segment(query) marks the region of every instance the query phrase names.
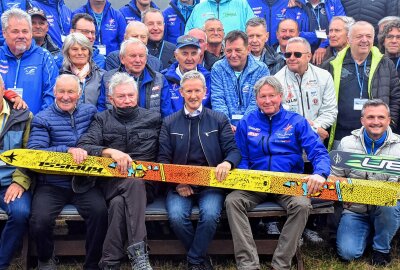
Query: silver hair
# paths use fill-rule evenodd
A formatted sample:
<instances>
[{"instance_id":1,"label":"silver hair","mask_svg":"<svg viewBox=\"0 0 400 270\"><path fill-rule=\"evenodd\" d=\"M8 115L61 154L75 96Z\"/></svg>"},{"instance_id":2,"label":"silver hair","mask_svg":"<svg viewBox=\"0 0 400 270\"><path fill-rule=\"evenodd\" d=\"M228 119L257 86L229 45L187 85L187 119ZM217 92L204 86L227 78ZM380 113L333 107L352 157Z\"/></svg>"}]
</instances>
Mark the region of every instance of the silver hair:
<instances>
[{"instance_id":1,"label":"silver hair","mask_svg":"<svg viewBox=\"0 0 400 270\"><path fill-rule=\"evenodd\" d=\"M193 70L186 72L182 77L180 81L181 88L184 83L185 82L189 80L197 79L201 81L203 85L203 88L206 88L206 83L204 75L200 72L196 70Z\"/></svg>"},{"instance_id":2,"label":"silver hair","mask_svg":"<svg viewBox=\"0 0 400 270\"><path fill-rule=\"evenodd\" d=\"M355 21L352 17L346 16L334 16L331 21L330 24L334 21L339 20L343 22L346 33L348 33L350 28L355 22Z\"/></svg>"},{"instance_id":3,"label":"silver hair","mask_svg":"<svg viewBox=\"0 0 400 270\"><path fill-rule=\"evenodd\" d=\"M387 16L383 18L378 22L378 26L382 26L380 25L384 24L394 21L399 21L400 19L400 17L398 16Z\"/></svg>"},{"instance_id":4,"label":"silver hair","mask_svg":"<svg viewBox=\"0 0 400 270\"><path fill-rule=\"evenodd\" d=\"M159 10L154 8L150 8L146 10L141 14L141 21L144 23L146 16L149 13L157 13L161 15L163 23L164 25L164 16L162 12L162 11Z\"/></svg>"},{"instance_id":5,"label":"silver hair","mask_svg":"<svg viewBox=\"0 0 400 270\"><path fill-rule=\"evenodd\" d=\"M20 8L11 8L3 13L1 16L1 23L3 31L7 30L7 29L9 25L9 21L11 18L15 18L19 20L26 20L28 23L30 31L32 32L32 25L31 16Z\"/></svg>"},{"instance_id":6,"label":"silver hair","mask_svg":"<svg viewBox=\"0 0 400 270\"><path fill-rule=\"evenodd\" d=\"M187 45L189 46L185 46L181 48L176 48L174 52L176 53L181 52L179 51L185 47L196 47L193 45ZM200 54L201 53L201 49L199 48L197 48L197 53Z\"/></svg>"},{"instance_id":7,"label":"silver hair","mask_svg":"<svg viewBox=\"0 0 400 270\"><path fill-rule=\"evenodd\" d=\"M350 26L348 34L348 38L350 38L352 34L353 29L358 26L364 27L368 26L372 29L373 37L375 37L375 30L373 26L369 23L365 21L358 21L356 22L352 25Z\"/></svg>"},{"instance_id":8,"label":"silver hair","mask_svg":"<svg viewBox=\"0 0 400 270\"><path fill-rule=\"evenodd\" d=\"M290 38L287 42L286 48L287 48L289 44L296 43L301 43L305 45L308 52L311 53L311 47L308 41L305 39L301 37L294 37Z\"/></svg>"},{"instance_id":9,"label":"silver hair","mask_svg":"<svg viewBox=\"0 0 400 270\"><path fill-rule=\"evenodd\" d=\"M78 94L80 95L82 90L79 78L76 75L72 74L63 74L59 75L56 79L56 81L54 87L54 91L56 91L56 88L57 82L63 79L67 78L71 78L75 81L76 81L78 88Z\"/></svg>"},{"instance_id":10,"label":"silver hair","mask_svg":"<svg viewBox=\"0 0 400 270\"><path fill-rule=\"evenodd\" d=\"M64 69L68 69L69 70L72 65L71 59L70 59L68 50L69 51L70 47L76 44L88 49L89 53L89 60L88 58L89 63L91 62L93 54L93 49L92 45L85 35L81 33L75 32L70 34L65 38L62 48L63 60L63 61L62 65Z\"/></svg>"},{"instance_id":11,"label":"silver hair","mask_svg":"<svg viewBox=\"0 0 400 270\"><path fill-rule=\"evenodd\" d=\"M254 86L255 95L257 96L259 94L260 90L263 86L268 85L275 89L275 91L279 94L283 94L283 89L282 85L279 81L278 79L273 76L264 76L257 81Z\"/></svg>"},{"instance_id":12,"label":"silver hair","mask_svg":"<svg viewBox=\"0 0 400 270\"><path fill-rule=\"evenodd\" d=\"M112 96L116 87L120 85L128 84L132 84L133 86L133 88L136 93L138 92L137 88L137 84L134 79L130 75L125 72L116 72L111 78L108 87L108 95L111 96Z\"/></svg>"},{"instance_id":13,"label":"silver hair","mask_svg":"<svg viewBox=\"0 0 400 270\"><path fill-rule=\"evenodd\" d=\"M145 28L147 36L149 36L149 31L147 27L143 22L137 21L131 21L126 27L124 35L124 39L126 35L126 34L128 30L128 29L133 28L135 28L141 26Z\"/></svg>"},{"instance_id":14,"label":"silver hair","mask_svg":"<svg viewBox=\"0 0 400 270\"><path fill-rule=\"evenodd\" d=\"M146 53L146 55L148 54L148 50L145 44L140 40L136 38L130 38L125 40L124 40L121 45L120 49L119 56L124 56L128 45L137 45L141 46L145 49Z\"/></svg>"},{"instance_id":15,"label":"silver hair","mask_svg":"<svg viewBox=\"0 0 400 270\"><path fill-rule=\"evenodd\" d=\"M224 30L224 25L223 27L222 21L217 18L213 17L209 18L204 21L203 27L203 31L205 31L205 27L206 23L212 21L216 21L220 22L221 25L223 30Z\"/></svg>"},{"instance_id":16,"label":"silver hair","mask_svg":"<svg viewBox=\"0 0 400 270\"><path fill-rule=\"evenodd\" d=\"M363 105L361 113L361 117L363 117L365 113L366 108L370 107L374 107L383 106L385 107L387 111L389 116L390 116L390 109L388 105L380 99L374 99L370 100L367 100Z\"/></svg>"},{"instance_id":17,"label":"silver hair","mask_svg":"<svg viewBox=\"0 0 400 270\"><path fill-rule=\"evenodd\" d=\"M246 22L245 30L246 28L246 31L248 27L256 27L260 25L264 27L268 33L268 29L267 24L265 19L260 17L254 17L250 19Z\"/></svg>"}]
</instances>

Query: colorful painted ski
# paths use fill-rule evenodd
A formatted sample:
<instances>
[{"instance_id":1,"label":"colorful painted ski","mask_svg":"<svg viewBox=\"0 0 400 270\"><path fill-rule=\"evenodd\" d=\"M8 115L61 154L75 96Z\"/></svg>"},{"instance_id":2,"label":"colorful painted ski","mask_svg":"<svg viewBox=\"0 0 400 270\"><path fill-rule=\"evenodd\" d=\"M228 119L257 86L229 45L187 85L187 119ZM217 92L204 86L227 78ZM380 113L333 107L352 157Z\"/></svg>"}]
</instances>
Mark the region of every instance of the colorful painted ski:
<instances>
[{"instance_id":1,"label":"colorful painted ski","mask_svg":"<svg viewBox=\"0 0 400 270\"><path fill-rule=\"evenodd\" d=\"M387 156L380 156L368 155L339 151L330 151L331 164L338 167L346 169L351 169L368 172L385 174L394 175L400 175L400 158L393 157Z\"/></svg>"},{"instance_id":2,"label":"colorful painted ski","mask_svg":"<svg viewBox=\"0 0 400 270\"><path fill-rule=\"evenodd\" d=\"M215 168L210 167L188 166L149 162L135 161L130 169L123 174L116 170L116 163L110 158L89 156L82 164L75 164L70 154L64 153L22 149L13 149L0 154L0 159L13 166L27 168L42 173L84 175L89 176L112 177L125 177L139 178L145 180L161 181L169 183L179 183L233 189L238 189L261 192L299 196L307 196L307 184L303 174L298 174L275 172L236 169L231 171L226 179L220 183L215 177ZM322 199L368 204L391 206L395 205L400 194L400 187L387 182L341 178L330 176L322 190L312 196Z\"/></svg>"}]
</instances>

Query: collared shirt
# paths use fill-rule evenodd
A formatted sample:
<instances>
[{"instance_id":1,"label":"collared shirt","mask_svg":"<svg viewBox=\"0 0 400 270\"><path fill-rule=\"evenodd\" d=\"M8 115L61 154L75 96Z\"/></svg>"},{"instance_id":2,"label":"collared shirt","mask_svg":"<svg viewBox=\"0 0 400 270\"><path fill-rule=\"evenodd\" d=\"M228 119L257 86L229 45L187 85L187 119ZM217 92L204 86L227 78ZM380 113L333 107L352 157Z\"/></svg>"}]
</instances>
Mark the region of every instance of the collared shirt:
<instances>
[{"instance_id":1,"label":"collared shirt","mask_svg":"<svg viewBox=\"0 0 400 270\"><path fill-rule=\"evenodd\" d=\"M181 71L179 67L180 67L179 64L178 64L175 71L177 75L181 78L183 77L183 73ZM196 66L194 70L198 71L197 70L197 68Z\"/></svg>"},{"instance_id":2,"label":"collared shirt","mask_svg":"<svg viewBox=\"0 0 400 270\"><path fill-rule=\"evenodd\" d=\"M3 107L1 112L0 113L0 126L1 128L0 133L2 132L10 114L10 108L8 104L3 97Z\"/></svg>"},{"instance_id":3,"label":"collared shirt","mask_svg":"<svg viewBox=\"0 0 400 270\"><path fill-rule=\"evenodd\" d=\"M186 106L184 106L184 111L186 116L192 117L196 117L196 116L200 115L203 109L203 105L201 104L199 108L196 110L192 112L189 112L186 108Z\"/></svg>"}]
</instances>

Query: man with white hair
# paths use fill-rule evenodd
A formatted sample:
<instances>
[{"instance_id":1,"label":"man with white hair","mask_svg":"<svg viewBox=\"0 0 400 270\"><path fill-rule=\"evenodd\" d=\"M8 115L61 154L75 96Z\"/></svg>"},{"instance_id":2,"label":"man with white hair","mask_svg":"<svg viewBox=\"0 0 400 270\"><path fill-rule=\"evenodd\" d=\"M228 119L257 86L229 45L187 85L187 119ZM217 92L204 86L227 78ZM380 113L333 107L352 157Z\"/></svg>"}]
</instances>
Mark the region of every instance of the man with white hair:
<instances>
[{"instance_id":1,"label":"man with white hair","mask_svg":"<svg viewBox=\"0 0 400 270\"><path fill-rule=\"evenodd\" d=\"M111 78L109 84L109 98L113 107L96 115L90 127L85 135L81 137L78 146L86 150L89 155L110 157L117 162L117 169L124 173L131 167L133 160L152 161L156 160L158 149L158 138L161 125L161 119L159 113L138 106L138 90L134 78L126 73L117 72ZM147 255L145 218L146 198L145 181L125 178L106 179L100 183L106 200L109 206L109 224L103 247L103 254L99 266L103 269L119 269L120 263L125 255L125 242L129 242L127 250L133 270L152 270Z\"/></svg>"},{"instance_id":2,"label":"man with white hair","mask_svg":"<svg viewBox=\"0 0 400 270\"><path fill-rule=\"evenodd\" d=\"M32 113L35 114L49 106L54 101L53 88L56 78L58 74L58 70L50 53L46 50L37 46L32 41L32 29L31 16L20 9L16 8L12 8L3 13L1 17L2 28L5 39L5 44L0 49L0 73L4 81L5 89L11 89L22 97L27 103Z\"/></svg>"},{"instance_id":3,"label":"man with white hair","mask_svg":"<svg viewBox=\"0 0 400 270\"><path fill-rule=\"evenodd\" d=\"M360 127L359 116L364 103L370 99L374 99L378 98L389 105L392 121L392 125L396 126L399 118L400 102L400 84L394 64L389 58L380 53L379 49L373 46L375 31L373 27L370 23L363 21L359 21L351 26L348 35L349 46L339 52L335 58L326 67L333 77L338 104L338 115L336 123L334 123L331 129L328 147L330 149L338 144L342 138L349 135L354 128Z\"/></svg>"}]
</instances>

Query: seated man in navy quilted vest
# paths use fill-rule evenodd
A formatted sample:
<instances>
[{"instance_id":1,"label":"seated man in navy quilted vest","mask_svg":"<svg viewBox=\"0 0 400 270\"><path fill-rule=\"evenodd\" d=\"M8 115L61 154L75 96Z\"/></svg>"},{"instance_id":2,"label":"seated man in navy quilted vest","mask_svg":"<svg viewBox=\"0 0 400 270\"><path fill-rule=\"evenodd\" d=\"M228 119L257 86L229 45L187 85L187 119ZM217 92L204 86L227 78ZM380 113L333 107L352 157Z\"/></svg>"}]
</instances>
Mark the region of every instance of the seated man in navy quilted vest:
<instances>
[{"instance_id":1,"label":"seated man in navy quilted vest","mask_svg":"<svg viewBox=\"0 0 400 270\"><path fill-rule=\"evenodd\" d=\"M14 253L21 242L27 228L29 218L31 201L31 192L26 192L30 186L30 179L20 170L8 165L0 161L0 209L4 210L9 217L1 233L0 240L0 269L7 269ZM0 146L0 152L15 148L24 148L28 140L32 115L28 109L19 110L15 110L11 104L3 98L4 90L4 84L3 80L0 76Z\"/></svg>"},{"instance_id":2,"label":"seated man in navy quilted vest","mask_svg":"<svg viewBox=\"0 0 400 270\"><path fill-rule=\"evenodd\" d=\"M37 183L32 202L32 211L30 221L30 233L36 244L38 255L38 269L43 270L56 269L54 258L54 242L52 234L56 218L67 203L74 205L86 223L86 254L84 269L98 269L98 264L101 258L103 241L107 230L108 215L106 203L102 194L93 181L83 177L60 175L48 175L40 174L37 178ZM32 128L28 143L28 148L41 150L71 153L75 162L79 165L87 156L87 152L83 149L75 147L82 134L86 132L97 110L93 104L78 104L82 92L78 77L70 74L63 74L57 78L54 90L55 102L47 108L36 115L32 122Z\"/></svg>"}]
</instances>

